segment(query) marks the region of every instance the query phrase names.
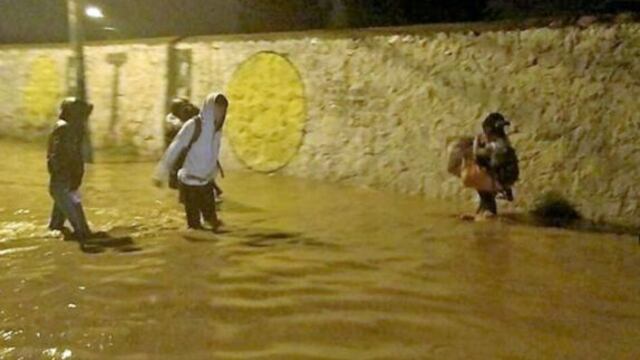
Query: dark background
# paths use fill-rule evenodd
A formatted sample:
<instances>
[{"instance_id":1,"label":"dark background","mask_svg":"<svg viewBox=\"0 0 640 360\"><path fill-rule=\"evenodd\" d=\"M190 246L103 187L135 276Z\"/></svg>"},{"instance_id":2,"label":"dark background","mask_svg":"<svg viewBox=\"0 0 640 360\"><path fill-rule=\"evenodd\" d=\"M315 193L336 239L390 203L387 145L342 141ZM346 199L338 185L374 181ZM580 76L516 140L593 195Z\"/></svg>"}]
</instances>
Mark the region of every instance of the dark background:
<instances>
[{"instance_id":1,"label":"dark background","mask_svg":"<svg viewBox=\"0 0 640 360\"><path fill-rule=\"evenodd\" d=\"M609 14L629 11L640 12L640 0L86 0L87 4L96 5L102 8L106 16L103 20L86 19L87 38L91 40L232 33L243 33L332 28L386 26L446 22L480 21L549 16L578 16L588 14ZM0 0L0 43L67 42L66 0Z\"/></svg>"}]
</instances>

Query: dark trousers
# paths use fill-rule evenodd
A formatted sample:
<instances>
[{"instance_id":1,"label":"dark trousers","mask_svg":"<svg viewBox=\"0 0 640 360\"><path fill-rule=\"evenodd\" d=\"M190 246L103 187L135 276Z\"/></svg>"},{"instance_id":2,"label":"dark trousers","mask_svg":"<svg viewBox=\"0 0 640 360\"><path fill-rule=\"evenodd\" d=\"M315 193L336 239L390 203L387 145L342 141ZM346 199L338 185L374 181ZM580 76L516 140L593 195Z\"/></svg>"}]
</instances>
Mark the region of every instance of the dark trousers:
<instances>
[{"instance_id":1,"label":"dark trousers","mask_svg":"<svg viewBox=\"0 0 640 360\"><path fill-rule=\"evenodd\" d=\"M488 211L493 214L497 216L497 209L496 194L492 192L486 192L480 191L478 192L480 199L480 204L477 212L480 213L484 211Z\"/></svg>"},{"instance_id":2,"label":"dark trousers","mask_svg":"<svg viewBox=\"0 0 640 360\"><path fill-rule=\"evenodd\" d=\"M51 181L49 191L54 201L49 227L52 230L63 230L65 221L69 221L77 237L83 239L89 236L91 232L81 203L74 201L68 182Z\"/></svg>"},{"instance_id":3,"label":"dark trousers","mask_svg":"<svg viewBox=\"0 0 640 360\"><path fill-rule=\"evenodd\" d=\"M213 226L216 226L218 222L215 205L215 201L214 188L213 184L209 184L202 186L193 186L184 184L180 184L180 197L181 201L184 205L188 226L190 229L202 229L202 225L201 218Z\"/></svg>"}]
</instances>

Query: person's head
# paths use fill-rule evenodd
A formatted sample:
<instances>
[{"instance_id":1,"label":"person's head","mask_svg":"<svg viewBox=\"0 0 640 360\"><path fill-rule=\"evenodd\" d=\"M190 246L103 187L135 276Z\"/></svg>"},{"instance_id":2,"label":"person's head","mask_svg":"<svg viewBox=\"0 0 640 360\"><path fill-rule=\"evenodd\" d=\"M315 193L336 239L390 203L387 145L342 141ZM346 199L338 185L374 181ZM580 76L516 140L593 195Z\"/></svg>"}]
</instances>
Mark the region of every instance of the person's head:
<instances>
[{"instance_id":1,"label":"person's head","mask_svg":"<svg viewBox=\"0 0 640 360\"><path fill-rule=\"evenodd\" d=\"M66 121L72 125L81 125L85 123L90 115L93 109L93 105L83 100L73 97L68 98L64 99L60 106L59 118Z\"/></svg>"},{"instance_id":2,"label":"person's head","mask_svg":"<svg viewBox=\"0 0 640 360\"><path fill-rule=\"evenodd\" d=\"M205 100L202 108L201 115L204 121L213 121L215 126L216 130L219 130L223 127L226 117L227 110L229 103L226 97L219 93L212 93L207 96Z\"/></svg>"},{"instance_id":3,"label":"person's head","mask_svg":"<svg viewBox=\"0 0 640 360\"><path fill-rule=\"evenodd\" d=\"M170 113L184 122L186 121L191 117L187 117L185 113L190 103L186 98L179 97L172 100L170 108Z\"/></svg>"},{"instance_id":4,"label":"person's head","mask_svg":"<svg viewBox=\"0 0 640 360\"><path fill-rule=\"evenodd\" d=\"M214 111L216 122L216 129L219 130L222 128L226 119L227 110L229 105L228 99L224 95L220 94L215 98L215 104Z\"/></svg>"},{"instance_id":5,"label":"person's head","mask_svg":"<svg viewBox=\"0 0 640 360\"><path fill-rule=\"evenodd\" d=\"M180 114L184 105L184 103L185 99L181 98L175 98L171 101L170 110L171 114L172 114L177 117L180 117Z\"/></svg>"},{"instance_id":6,"label":"person's head","mask_svg":"<svg viewBox=\"0 0 640 360\"><path fill-rule=\"evenodd\" d=\"M505 127L509 126L510 122L506 120L502 114L496 112L489 114L482 124L483 130L486 136L501 137L507 136L506 135Z\"/></svg>"},{"instance_id":7,"label":"person's head","mask_svg":"<svg viewBox=\"0 0 640 360\"><path fill-rule=\"evenodd\" d=\"M196 116L200 113L200 109L196 106L190 102L187 102L184 106L182 113L183 117L181 120L186 121Z\"/></svg>"}]
</instances>

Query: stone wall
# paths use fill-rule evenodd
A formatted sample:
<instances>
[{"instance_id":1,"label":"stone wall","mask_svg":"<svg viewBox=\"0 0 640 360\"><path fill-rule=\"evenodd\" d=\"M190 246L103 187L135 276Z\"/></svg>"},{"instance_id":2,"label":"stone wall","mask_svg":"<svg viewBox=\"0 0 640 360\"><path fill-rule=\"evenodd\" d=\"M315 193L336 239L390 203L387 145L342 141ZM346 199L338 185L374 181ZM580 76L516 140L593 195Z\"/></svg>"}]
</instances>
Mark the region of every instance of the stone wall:
<instances>
[{"instance_id":1,"label":"stone wall","mask_svg":"<svg viewBox=\"0 0 640 360\"><path fill-rule=\"evenodd\" d=\"M63 47L35 47L17 46L15 47L0 47L0 134L18 137L26 139L45 135L50 128L52 121L56 114L56 108L60 98L65 94L67 86L65 82L69 52Z\"/></svg>"},{"instance_id":2,"label":"stone wall","mask_svg":"<svg viewBox=\"0 0 640 360\"><path fill-rule=\"evenodd\" d=\"M475 32L461 26L443 30L423 27L382 30L191 38L178 42L175 49L191 53L186 93L198 104L210 90L228 90L232 102L223 157L226 168L274 171L289 175L350 183L456 201L471 201L473 193L461 190L459 182L445 173L446 146L457 136L475 134L485 114L499 110L514 122L512 139L522 159L522 180L518 185L518 209L529 209L535 196L546 190L558 190L578 205L584 214L592 219L640 226L640 146L640 23L578 27L513 30L487 29ZM94 137L99 145L130 145L145 152L159 152L161 124L167 98L169 41L89 46L87 51L89 88L97 109L92 121ZM68 56L64 49L26 49L0 48L0 97L11 100L12 89L29 89L29 65L44 52L57 65L48 67L63 72L60 57ZM119 111L114 118L112 102L115 65L108 64L108 53L127 53L127 60L120 70ZM16 114L21 106L4 100L0 106L2 131L24 131L24 125L5 126L7 122L21 123ZM46 83L52 70L35 77Z\"/></svg>"},{"instance_id":3,"label":"stone wall","mask_svg":"<svg viewBox=\"0 0 640 360\"><path fill-rule=\"evenodd\" d=\"M135 149L141 153L157 153L162 145L162 125L161 120L164 116L167 93L167 51L169 44L167 40L161 39L139 42L104 44L90 44L85 51L88 88L88 95L95 108L91 121L92 139L98 149L113 146ZM0 46L0 135L28 140L46 136L57 115L59 101L72 93L75 72L72 67L71 51L62 46L41 46L33 48L25 46Z\"/></svg>"},{"instance_id":4,"label":"stone wall","mask_svg":"<svg viewBox=\"0 0 640 360\"><path fill-rule=\"evenodd\" d=\"M97 148L112 147L132 149L144 154L157 153L162 146L162 120L165 115L165 108L167 93L167 55L168 43L163 40L142 42L88 46L86 50L88 95L95 108L91 121L92 139Z\"/></svg>"}]
</instances>

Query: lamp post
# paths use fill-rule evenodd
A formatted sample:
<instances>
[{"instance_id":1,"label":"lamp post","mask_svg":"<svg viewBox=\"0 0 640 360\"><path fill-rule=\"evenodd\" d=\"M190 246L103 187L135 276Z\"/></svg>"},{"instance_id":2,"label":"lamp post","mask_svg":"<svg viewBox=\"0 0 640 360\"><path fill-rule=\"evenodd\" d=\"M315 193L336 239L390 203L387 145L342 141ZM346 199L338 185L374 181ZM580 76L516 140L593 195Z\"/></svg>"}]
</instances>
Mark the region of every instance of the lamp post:
<instances>
[{"instance_id":1,"label":"lamp post","mask_svg":"<svg viewBox=\"0 0 640 360\"><path fill-rule=\"evenodd\" d=\"M83 0L67 0L68 21L69 29L69 38L74 54L73 58L75 71L75 96L82 100L87 101L87 95L85 73L84 48L84 35L82 19ZM83 141L83 154L86 162L93 163L93 152L88 125L85 131L85 135Z\"/></svg>"}]
</instances>

